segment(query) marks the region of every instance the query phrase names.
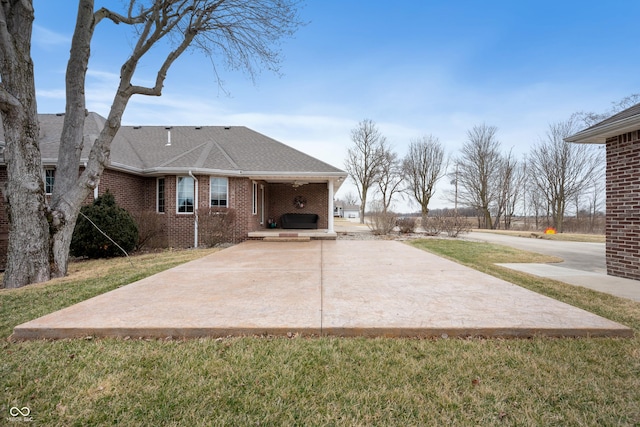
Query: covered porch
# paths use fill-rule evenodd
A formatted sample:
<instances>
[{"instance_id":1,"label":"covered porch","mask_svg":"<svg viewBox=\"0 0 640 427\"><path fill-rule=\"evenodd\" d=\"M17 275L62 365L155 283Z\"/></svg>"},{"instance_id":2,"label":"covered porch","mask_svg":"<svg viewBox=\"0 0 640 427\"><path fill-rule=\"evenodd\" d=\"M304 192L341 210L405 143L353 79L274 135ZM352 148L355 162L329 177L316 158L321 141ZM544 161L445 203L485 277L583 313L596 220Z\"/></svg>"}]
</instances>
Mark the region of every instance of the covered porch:
<instances>
[{"instance_id":1,"label":"covered porch","mask_svg":"<svg viewBox=\"0 0 640 427\"><path fill-rule=\"evenodd\" d=\"M292 176L252 176L254 188L259 188L259 194L254 203L254 214L260 217L257 226L251 227L247 235L248 239L285 240L336 240L337 234L334 229L334 194L345 179L342 173L335 176L306 176L302 175ZM293 225L283 221L283 217L290 219L295 216L317 218L309 224L299 224Z\"/></svg>"}]
</instances>

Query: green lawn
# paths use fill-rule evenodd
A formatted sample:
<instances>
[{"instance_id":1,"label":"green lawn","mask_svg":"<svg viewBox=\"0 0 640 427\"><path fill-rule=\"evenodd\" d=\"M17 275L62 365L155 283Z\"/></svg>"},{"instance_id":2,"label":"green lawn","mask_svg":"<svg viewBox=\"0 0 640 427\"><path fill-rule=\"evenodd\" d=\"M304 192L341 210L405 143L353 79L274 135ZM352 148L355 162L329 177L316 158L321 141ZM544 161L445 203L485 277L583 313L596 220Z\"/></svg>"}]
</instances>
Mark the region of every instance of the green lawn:
<instances>
[{"instance_id":1,"label":"green lawn","mask_svg":"<svg viewBox=\"0 0 640 427\"><path fill-rule=\"evenodd\" d=\"M185 340L149 340L93 339L9 343L6 339L15 325L209 252L185 251L134 257L133 266L122 260L74 264L69 278L16 290L0 291L0 354L0 426L11 422L10 407L29 407L34 425L60 426L115 425L400 425L546 425L615 426L640 424L640 342L636 339L554 339L540 338L519 340L483 339L356 339L305 337L285 338L256 337ZM598 313L636 329L640 328L640 304L492 266L492 262L516 262L532 255L487 244L456 241L425 240L412 243L418 247L439 253L532 289Z\"/></svg>"}]
</instances>

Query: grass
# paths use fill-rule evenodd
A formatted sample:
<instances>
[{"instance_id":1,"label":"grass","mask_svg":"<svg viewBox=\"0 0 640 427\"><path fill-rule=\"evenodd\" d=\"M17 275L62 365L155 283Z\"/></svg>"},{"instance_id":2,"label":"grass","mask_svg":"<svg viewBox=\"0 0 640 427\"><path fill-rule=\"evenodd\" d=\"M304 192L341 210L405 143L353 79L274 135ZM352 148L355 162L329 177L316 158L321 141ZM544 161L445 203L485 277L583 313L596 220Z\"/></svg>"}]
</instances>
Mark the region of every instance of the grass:
<instances>
[{"instance_id":1,"label":"grass","mask_svg":"<svg viewBox=\"0 0 640 427\"><path fill-rule=\"evenodd\" d=\"M70 426L105 425L392 425L509 425L608 426L640 424L640 342L636 339L558 339L538 338L522 340L447 339L431 340L407 339L378 339L237 337L224 339L164 340L90 339L9 343L6 339L15 325L205 253L188 251L158 254L134 260L135 268L122 261L73 264L73 276L50 283L0 293L1 334L4 339L0 344L0 424L10 421L9 409L14 406L30 408L34 425ZM517 262L541 257L482 243L424 240L413 244L588 309L599 308L610 318L640 329L640 304L492 266L492 262Z\"/></svg>"}]
</instances>

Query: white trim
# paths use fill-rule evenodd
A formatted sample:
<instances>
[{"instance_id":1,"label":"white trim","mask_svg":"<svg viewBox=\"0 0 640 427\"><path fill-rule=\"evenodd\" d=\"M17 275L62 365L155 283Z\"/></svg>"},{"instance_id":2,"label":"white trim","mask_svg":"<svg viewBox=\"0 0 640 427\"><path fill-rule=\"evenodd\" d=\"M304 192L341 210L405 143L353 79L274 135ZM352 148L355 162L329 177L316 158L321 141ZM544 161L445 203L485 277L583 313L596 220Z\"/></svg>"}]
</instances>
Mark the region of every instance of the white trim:
<instances>
[{"instance_id":1,"label":"white trim","mask_svg":"<svg viewBox=\"0 0 640 427\"><path fill-rule=\"evenodd\" d=\"M55 172L57 170L53 167L45 167L44 170L45 190L45 195L52 195L53 193L53 187L55 184ZM47 172L50 172L50 170L53 174L53 182L51 186L52 191L48 192L46 191L47 187Z\"/></svg>"},{"instance_id":2,"label":"white trim","mask_svg":"<svg viewBox=\"0 0 640 427\"><path fill-rule=\"evenodd\" d=\"M252 215L255 215L254 216L258 214L258 184L256 181L252 181Z\"/></svg>"},{"instance_id":3,"label":"white trim","mask_svg":"<svg viewBox=\"0 0 640 427\"><path fill-rule=\"evenodd\" d=\"M194 211L190 212L180 212L179 209L180 208L179 203L179 197L180 193L179 188L179 183L181 178L185 178L194 179L190 176L186 175L176 175L176 210L176 214L179 215L193 215L196 207L195 204L195 179L193 183L194 193L192 198L193 208Z\"/></svg>"},{"instance_id":4,"label":"white trim","mask_svg":"<svg viewBox=\"0 0 640 427\"><path fill-rule=\"evenodd\" d=\"M209 185L209 207L226 208L230 208L229 185L229 181L228 177L224 176L210 176ZM226 204L225 206L221 206L219 205L215 206L211 204L212 198L212 180L215 179L224 179L226 183Z\"/></svg>"},{"instance_id":5,"label":"white trim","mask_svg":"<svg viewBox=\"0 0 640 427\"><path fill-rule=\"evenodd\" d=\"M156 213L159 213L164 214L166 211L166 180L167 182L166 177L162 176L163 177L157 177L156 180L156 192L155 196L156 202ZM159 186L160 180L164 180L163 187L163 200L164 202L163 211L160 211L159 206Z\"/></svg>"},{"instance_id":6,"label":"white trim","mask_svg":"<svg viewBox=\"0 0 640 427\"><path fill-rule=\"evenodd\" d=\"M617 136L632 131L640 129L640 115L635 115L630 117L616 121L615 122L593 128L586 129L564 139L564 141L574 143L586 143L605 144L607 138Z\"/></svg>"},{"instance_id":7,"label":"white trim","mask_svg":"<svg viewBox=\"0 0 640 427\"><path fill-rule=\"evenodd\" d=\"M198 248L198 186L199 182L197 178L193 174L190 170L189 175L194 181L194 238L194 248Z\"/></svg>"},{"instance_id":8,"label":"white trim","mask_svg":"<svg viewBox=\"0 0 640 427\"><path fill-rule=\"evenodd\" d=\"M265 224L265 189L263 184L260 185L261 199L260 220L260 224L263 225Z\"/></svg>"},{"instance_id":9,"label":"white trim","mask_svg":"<svg viewBox=\"0 0 640 427\"><path fill-rule=\"evenodd\" d=\"M328 190L328 233L334 233L334 184L333 180L329 180L327 184Z\"/></svg>"}]
</instances>

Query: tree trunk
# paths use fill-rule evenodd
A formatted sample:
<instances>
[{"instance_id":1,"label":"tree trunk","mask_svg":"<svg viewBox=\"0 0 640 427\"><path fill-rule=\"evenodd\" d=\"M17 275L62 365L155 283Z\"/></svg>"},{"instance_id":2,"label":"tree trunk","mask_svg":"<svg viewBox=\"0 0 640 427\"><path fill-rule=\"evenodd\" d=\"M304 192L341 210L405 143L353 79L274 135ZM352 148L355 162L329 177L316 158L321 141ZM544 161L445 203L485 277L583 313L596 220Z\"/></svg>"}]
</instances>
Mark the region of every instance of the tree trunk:
<instances>
[{"instance_id":1,"label":"tree trunk","mask_svg":"<svg viewBox=\"0 0 640 427\"><path fill-rule=\"evenodd\" d=\"M15 118L11 115L3 115L3 122L6 130L14 129L20 132L5 132L6 148L4 153L9 178L5 191L5 197L9 219L9 238L7 262L3 283L4 288L15 288L38 282L49 280L49 234L43 183L41 173L41 157L37 141L38 132L37 113L25 114Z\"/></svg>"},{"instance_id":2,"label":"tree trunk","mask_svg":"<svg viewBox=\"0 0 640 427\"><path fill-rule=\"evenodd\" d=\"M8 179L4 194L9 220L9 238L7 264L2 287L15 288L32 283L49 280L49 234L40 149L38 144L39 130L35 92L33 65L30 54L30 45L33 17L33 9L29 1L18 2L14 1L0 4L0 49L1 53L0 68L1 77L0 92L0 109L2 116L6 146L3 155L7 166Z\"/></svg>"},{"instance_id":3,"label":"tree trunk","mask_svg":"<svg viewBox=\"0 0 640 427\"><path fill-rule=\"evenodd\" d=\"M363 195L361 199L362 205L361 203L360 210L360 216L359 220L360 224L364 224L365 223L365 219L366 199L366 193L363 192Z\"/></svg>"}]
</instances>

